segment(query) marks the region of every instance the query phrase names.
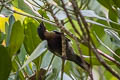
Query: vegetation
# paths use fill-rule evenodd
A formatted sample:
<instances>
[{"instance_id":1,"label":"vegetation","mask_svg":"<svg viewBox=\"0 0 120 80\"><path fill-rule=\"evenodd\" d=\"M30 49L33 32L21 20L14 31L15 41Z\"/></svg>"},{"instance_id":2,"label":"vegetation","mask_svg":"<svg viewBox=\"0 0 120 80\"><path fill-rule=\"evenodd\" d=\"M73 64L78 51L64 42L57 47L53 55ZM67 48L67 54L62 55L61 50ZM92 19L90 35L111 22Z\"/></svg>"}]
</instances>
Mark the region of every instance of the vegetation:
<instances>
[{"instance_id":1,"label":"vegetation","mask_svg":"<svg viewBox=\"0 0 120 80\"><path fill-rule=\"evenodd\" d=\"M120 11L120 0L0 0L0 80L27 80L25 79L32 80L119 80L120 78L120 40ZM83 69L75 63L53 55L47 48L47 42L40 39L37 32L37 29L41 22L45 22L44 23L48 31L52 31L55 30L61 32L68 38L71 40L70 44L76 53L84 61L82 62L86 61L90 64L90 68L88 70L87 68ZM65 44L62 43L63 46L62 51L63 51L62 55L65 55L64 48ZM83 64L84 66L87 64Z\"/></svg>"}]
</instances>

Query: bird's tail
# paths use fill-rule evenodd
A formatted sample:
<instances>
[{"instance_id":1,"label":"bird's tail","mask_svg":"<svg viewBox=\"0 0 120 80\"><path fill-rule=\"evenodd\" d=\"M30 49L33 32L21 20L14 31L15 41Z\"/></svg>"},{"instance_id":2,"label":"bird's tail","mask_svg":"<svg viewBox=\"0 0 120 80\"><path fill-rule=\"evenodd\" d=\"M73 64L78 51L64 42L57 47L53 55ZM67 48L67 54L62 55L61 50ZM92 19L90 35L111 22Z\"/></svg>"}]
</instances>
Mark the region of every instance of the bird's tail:
<instances>
[{"instance_id":1,"label":"bird's tail","mask_svg":"<svg viewBox=\"0 0 120 80\"><path fill-rule=\"evenodd\" d=\"M84 61L80 58L82 57L80 57L76 54L75 53L73 49L70 44L66 44L67 48L66 52L67 54L67 59L74 62L81 67L86 70L86 68L89 69L90 68L90 64L84 60Z\"/></svg>"},{"instance_id":2,"label":"bird's tail","mask_svg":"<svg viewBox=\"0 0 120 80\"><path fill-rule=\"evenodd\" d=\"M84 60L84 63L82 60L78 55L74 54L74 59L73 57L71 61L75 62L75 63L84 69L88 68L87 69L91 68L90 67L90 64ZM85 67L86 67L86 68L85 68Z\"/></svg>"}]
</instances>

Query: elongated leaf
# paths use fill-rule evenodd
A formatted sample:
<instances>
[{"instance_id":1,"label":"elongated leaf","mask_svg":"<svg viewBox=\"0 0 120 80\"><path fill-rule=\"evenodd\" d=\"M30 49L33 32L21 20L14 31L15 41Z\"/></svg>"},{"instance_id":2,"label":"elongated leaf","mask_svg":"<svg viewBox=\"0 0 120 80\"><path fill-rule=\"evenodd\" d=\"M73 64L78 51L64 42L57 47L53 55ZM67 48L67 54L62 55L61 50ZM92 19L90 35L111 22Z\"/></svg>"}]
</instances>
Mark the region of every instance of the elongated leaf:
<instances>
[{"instance_id":1,"label":"elongated leaf","mask_svg":"<svg viewBox=\"0 0 120 80\"><path fill-rule=\"evenodd\" d=\"M11 2L13 3L13 5L18 8L22 10L27 13L34 15L34 13L28 5L26 5L24 1L27 1L25 0L15 0Z\"/></svg>"},{"instance_id":2,"label":"elongated leaf","mask_svg":"<svg viewBox=\"0 0 120 80\"><path fill-rule=\"evenodd\" d=\"M114 24L119 25L120 25L120 24L110 19L105 18L98 15L92 10L80 10L80 12L81 12L83 16L92 18L96 18L104 21L108 21ZM67 18L67 17L64 11L62 10L60 10L59 13L56 14L56 16L59 20L63 20ZM75 19L73 15L70 16L74 19ZM51 18L50 14L49 17L50 18ZM60 16L61 14L62 16L63 17Z\"/></svg>"},{"instance_id":3,"label":"elongated leaf","mask_svg":"<svg viewBox=\"0 0 120 80\"><path fill-rule=\"evenodd\" d=\"M24 21L25 32L24 30L25 34L24 45L26 50L28 54L31 54L33 51L37 46L40 42L40 39L37 33L37 28L39 24L34 20L30 18L26 18Z\"/></svg>"},{"instance_id":4,"label":"elongated leaf","mask_svg":"<svg viewBox=\"0 0 120 80\"><path fill-rule=\"evenodd\" d=\"M108 19L100 16L95 13L94 11L90 10L81 10L81 13L84 15L82 16L95 18L105 21L108 21L115 24L120 25L120 24L119 24L116 22L112 21L112 19Z\"/></svg>"},{"instance_id":5,"label":"elongated leaf","mask_svg":"<svg viewBox=\"0 0 120 80\"><path fill-rule=\"evenodd\" d=\"M102 27L106 29L111 29L116 31L120 31L120 30L118 30L114 28L112 28L103 24L96 22L92 20L87 20L89 19L85 20L89 23L97 25Z\"/></svg>"},{"instance_id":6,"label":"elongated leaf","mask_svg":"<svg viewBox=\"0 0 120 80\"><path fill-rule=\"evenodd\" d=\"M44 42L40 43L30 56L29 58L20 69L21 70L22 69L32 61L37 58L48 49L46 48L47 42L46 41L42 41Z\"/></svg>"},{"instance_id":7,"label":"elongated leaf","mask_svg":"<svg viewBox=\"0 0 120 80\"><path fill-rule=\"evenodd\" d=\"M18 74L17 76L18 71L19 67L18 63L18 59L15 60L15 58L12 62L12 70L16 71L17 73L15 74L9 76L14 76L18 77ZM23 71L19 72L19 80L24 80L24 74L21 72ZM15 80L17 80L16 78Z\"/></svg>"},{"instance_id":8,"label":"elongated leaf","mask_svg":"<svg viewBox=\"0 0 120 80\"><path fill-rule=\"evenodd\" d=\"M51 73L49 74L48 75L46 79L47 80L56 80L56 79L58 76L58 72L56 68L53 68Z\"/></svg>"},{"instance_id":9,"label":"elongated leaf","mask_svg":"<svg viewBox=\"0 0 120 80\"><path fill-rule=\"evenodd\" d=\"M112 7L110 1L111 0L96 0L105 7L109 9L113 8Z\"/></svg>"},{"instance_id":10,"label":"elongated leaf","mask_svg":"<svg viewBox=\"0 0 120 80\"><path fill-rule=\"evenodd\" d=\"M112 0L116 6L120 8L120 4L119 6L120 0Z\"/></svg>"},{"instance_id":11,"label":"elongated leaf","mask_svg":"<svg viewBox=\"0 0 120 80\"><path fill-rule=\"evenodd\" d=\"M6 42L6 46L8 46L10 42L10 38L13 25L15 21L15 19L13 15L11 17L10 15L9 22L9 26L6 25L6 31L7 37Z\"/></svg>"},{"instance_id":12,"label":"elongated leaf","mask_svg":"<svg viewBox=\"0 0 120 80\"><path fill-rule=\"evenodd\" d=\"M13 55L18 51L22 44L24 39L24 31L23 27L20 22L21 21L16 21L13 25L10 39L9 52L11 57Z\"/></svg>"},{"instance_id":13,"label":"elongated leaf","mask_svg":"<svg viewBox=\"0 0 120 80\"><path fill-rule=\"evenodd\" d=\"M120 22L118 20L119 16L118 15L120 14L115 15L117 14L114 14L114 12L110 10L109 9L109 13L108 16L109 14L109 19L110 19L115 22L118 23ZM116 29L120 30L120 24L118 25L119 24L115 24L109 21L111 27ZM120 34L120 31L117 32Z\"/></svg>"},{"instance_id":14,"label":"elongated leaf","mask_svg":"<svg viewBox=\"0 0 120 80\"><path fill-rule=\"evenodd\" d=\"M112 28L109 26L108 25L105 25L95 21L93 21L94 20L86 19L86 20L88 23L94 24L102 27L107 29L112 29L119 32L119 30L117 30L116 28ZM96 18L98 18L98 19L106 22L107 21L111 22L112 23L117 25L120 25L120 24L117 23L109 19L107 19L102 17L99 17L100 16L94 15L94 14L92 15L92 14L88 15L88 17L93 17L94 18L96 16ZM76 18L74 16L71 16L73 19L76 20ZM85 15L87 15L87 13ZM94 15L94 16L93 15Z\"/></svg>"},{"instance_id":15,"label":"elongated leaf","mask_svg":"<svg viewBox=\"0 0 120 80\"><path fill-rule=\"evenodd\" d=\"M3 7L3 9L2 9L0 14L3 14L5 16L10 16L14 13L9 10Z\"/></svg>"},{"instance_id":16,"label":"elongated leaf","mask_svg":"<svg viewBox=\"0 0 120 80\"><path fill-rule=\"evenodd\" d=\"M1 45L0 46L0 80L7 80L10 72L11 70L11 60L9 54L8 56L8 52L6 48Z\"/></svg>"},{"instance_id":17,"label":"elongated leaf","mask_svg":"<svg viewBox=\"0 0 120 80\"><path fill-rule=\"evenodd\" d=\"M120 56L115 53L111 48L108 47L110 46L108 46L102 42L98 36L97 37L96 32L95 34L97 39L101 44L103 46L107 49L114 55L118 57L120 60Z\"/></svg>"},{"instance_id":18,"label":"elongated leaf","mask_svg":"<svg viewBox=\"0 0 120 80\"><path fill-rule=\"evenodd\" d=\"M120 46L120 38L117 32L113 31L114 30L105 29L105 32L112 38L113 38L112 42L114 42L119 48Z\"/></svg>"}]
</instances>

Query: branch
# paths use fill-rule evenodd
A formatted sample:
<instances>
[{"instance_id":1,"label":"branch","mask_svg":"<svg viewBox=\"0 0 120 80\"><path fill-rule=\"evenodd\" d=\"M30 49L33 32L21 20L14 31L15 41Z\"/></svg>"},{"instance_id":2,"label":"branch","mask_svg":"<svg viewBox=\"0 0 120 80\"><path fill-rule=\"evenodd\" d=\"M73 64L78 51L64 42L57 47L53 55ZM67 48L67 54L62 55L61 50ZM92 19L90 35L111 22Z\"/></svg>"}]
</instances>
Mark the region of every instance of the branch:
<instances>
[{"instance_id":1,"label":"branch","mask_svg":"<svg viewBox=\"0 0 120 80\"><path fill-rule=\"evenodd\" d=\"M21 14L19 15L25 16L36 19L36 20L40 20L47 23L51 24L55 26L58 26L54 23L44 19L41 17L42 18L38 17L32 15L19 12L12 9L8 6L4 4L5 8L6 8L14 13Z\"/></svg>"},{"instance_id":2,"label":"branch","mask_svg":"<svg viewBox=\"0 0 120 80\"><path fill-rule=\"evenodd\" d=\"M75 32L82 38L82 37L75 26L67 10L65 7L64 1L62 0L61 0L62 4L62 6L70 22Z\"/></svg>"},{"instance_id":3,"label":"branch","mask_svg":"<svg viewBox=\"0 0 120 80\"><path fill-rule=\"evenodd\" d=\"M106 69L107 70L113 74L113 75L119 79L120 79L120 75L119 77L118 73L116 73L113 69L109 67L109 65L105 63L104 59L101 59L103 58L99 55L97 54L99 53L96 48L91 38L88 27L88 24L83 16L79 10L79 8L78 8L76 0L71 0L71 1L76 8L75 9L80 12L78 13L82 21L87 33L88 37L89 41L90 40L89 44L92 50L98 59L99 61Z\"/></svg>"},{"instance_id":4,"label":"branch","mask_svg":"<svg viewBox=\"0 0 120 80\"><path fill-rule=\"evenodd\" d=\"M90 45L90 41L91 41L90 35L89 35L90 33L89 33L88 25L81 13L79 12L79 9L77 4L76 1L73 0L71 0L72 6L74 10L74 14L76 16L77 21L80 28L83 34L83 39L87 44L89 49L90 63L91 65L89 69L91 69L89 70L89 74L91 78L91 80L93 80L93 74L92 74L92 60L91 57L92 55L91 55L91 45ZM84 27L82 26L81 21L82 20ZM86 28L86 31L85 31ZM81 17L79 18L79 17ZM81 18L81 20L80 19ZM85 28L85 29L84 29Z\"/></svg>"},{"instance_id":5,"label":"branch","mask_svg":"<svg viewBox=\"0 0 120 80\"><path fill-rule=\"evenodd\" d=\"M98 49L96 50L100 53L99 54L103 56L117 65L120 66L120 62L115 60L115 59L108 55L102 51Z\"/></svg>"},{"instance_id":6,"label":"branch","mask_svg":"<svg viewBox=\"0 0 120 80\"><path fill-rule=\"evenodd\" d=\"M66 41L65 36L63 32L64 31L60 31L62 32L62 37L61 35L62 41L62 62L61 75L61 80L63 80L64 67L66 56ZM65 22L61 21L62 25L64 25L64 23Z\"/></svg>"},{"instance_id":7,"label":"branch","mask_svg":"<svg viewBox=\"0 0 120 80\"><path fill-rule=\"evenodd\" d=\"M64 32L70 36L76 41L78 45L77 46L79 50L80 53L82 54L81 48L80 50L78 38L65 29L64 27L59 21L53 13L52 7L51 7L49 3L48 2L48 6L50 10L50 12L54 19L59 28ZM89 68L85 62L83 58L81 58L83 63L83 66L87 72L89 72ZM80 57L84 57L82 55Z\"/></svg>"}]
</instances>

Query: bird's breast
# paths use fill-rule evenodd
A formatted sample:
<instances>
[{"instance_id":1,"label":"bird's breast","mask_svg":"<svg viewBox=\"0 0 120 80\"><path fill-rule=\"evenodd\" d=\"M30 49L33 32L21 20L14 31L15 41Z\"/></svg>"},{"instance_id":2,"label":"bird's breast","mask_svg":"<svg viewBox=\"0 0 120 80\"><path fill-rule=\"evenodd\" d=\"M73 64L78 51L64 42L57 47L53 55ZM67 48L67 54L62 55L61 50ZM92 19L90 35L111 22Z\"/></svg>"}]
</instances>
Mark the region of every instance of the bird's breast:
<instances>
[{"instance_id":1,"label":"bird's breast","mask_svg":"<svg viewBox=\"0 0 120 80\"><path fill-rule=\"evenodd\" d=\"M56 38L52 38L47 40L48 42L48 48L51 52L56 53L57 53L61 54L62 50L61 38L57 37Z\"/></svg>"}]
</instances>

